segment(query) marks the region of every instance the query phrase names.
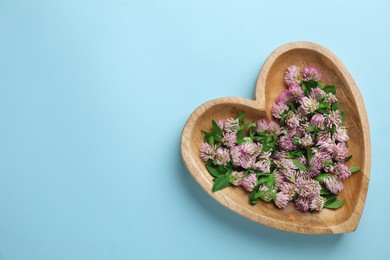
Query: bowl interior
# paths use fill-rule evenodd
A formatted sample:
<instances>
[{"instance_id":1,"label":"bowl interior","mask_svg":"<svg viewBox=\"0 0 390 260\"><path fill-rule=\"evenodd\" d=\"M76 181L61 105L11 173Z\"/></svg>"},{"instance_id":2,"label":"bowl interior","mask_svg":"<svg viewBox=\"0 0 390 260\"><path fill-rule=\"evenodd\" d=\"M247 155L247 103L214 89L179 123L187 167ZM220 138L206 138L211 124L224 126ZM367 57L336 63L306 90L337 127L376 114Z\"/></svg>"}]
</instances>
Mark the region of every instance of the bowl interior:
<instances>
[{"instance_id":1,"label":"bowl interior","mask_svg":"<svg viewBox=\"0 0 390 260\"><path fill-rule=\"evenodd\" d=\"M347 166L360 166L364 168L364 161L363 129L355 98L346 78L337 66L327 57L317 51L302 48L290 50L278 56L271 66L266 76L264 92L266 102L265 107L267 111L262 111L250 103L255 101L241 102L241 98L230 98L211 106L200 113L195 120L190 138L190 151L193 162L199 166L199 174L208 181L205 190L211 194L212 181L213 177L208 172L199 156L199 148L204 140L201 130L211 130L211 120L224 119L234 117L241 112L245 112L247 122L263 118L272 119L270 112L276 98L285 88L283 76L287 67L291 65L303 66L310 65L317 67L323 74L321 82L325 85L335 85L336 87L341 111L345 111L347 118L345 124L348 130L350 138L349 145L349 154L353 155L352 159L348 162ZM253 206L249 204L248 193L238 187L229 187L217 192L222 196L229 199L229 203L233 203L235 208L240 208L240 213L246 212L245 216L255 220L262 217L262 224L269 220L276 220L280 223L292 223L296 225L295 229L305 233L305 227L323 227L336 226L348 220L354 212L361 193L363 172L359 171L355 173L344 182L344 188L338 199L345 199L345 204L338 210L323 209L320 213L303 213L295 209L294 205L290 202L288 206L282 210L277 208L273 203L260 202Z\"/></svg>"}]
</instances>

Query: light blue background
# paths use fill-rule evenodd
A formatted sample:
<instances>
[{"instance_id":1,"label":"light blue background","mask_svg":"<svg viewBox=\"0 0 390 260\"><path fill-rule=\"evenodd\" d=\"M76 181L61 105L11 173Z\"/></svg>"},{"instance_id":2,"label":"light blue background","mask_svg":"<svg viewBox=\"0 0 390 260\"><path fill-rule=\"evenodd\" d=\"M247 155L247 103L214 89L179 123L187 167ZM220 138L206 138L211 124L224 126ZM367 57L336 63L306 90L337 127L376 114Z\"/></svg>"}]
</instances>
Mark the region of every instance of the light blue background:
<instances>
[{"instance_id":1,"label":"light blue background","mask_svg":"<svg viewBox=\"0 0 390 260\"><path fill-rule=\"evenodd\" d=\"M91 259L220 259L389 259L389 181L388 164L390 123L389 116L390 5L385 1L243 1L86 1L76 0L58 1L40 0L30 1L0 0L0 260ZM372 142L372 166L370 186L364 213L357 232L343 235L303 235L281 232L251 222L229 211L210 198L189 175L182 163L179 146L181 131L186 119L195 108L206 101L223 96L236 96L251 98L257 74L267 56L279 45L296 40L314 41L328 47L344 62L360 88L369 114Z\"/></svg>"}]
</instances>

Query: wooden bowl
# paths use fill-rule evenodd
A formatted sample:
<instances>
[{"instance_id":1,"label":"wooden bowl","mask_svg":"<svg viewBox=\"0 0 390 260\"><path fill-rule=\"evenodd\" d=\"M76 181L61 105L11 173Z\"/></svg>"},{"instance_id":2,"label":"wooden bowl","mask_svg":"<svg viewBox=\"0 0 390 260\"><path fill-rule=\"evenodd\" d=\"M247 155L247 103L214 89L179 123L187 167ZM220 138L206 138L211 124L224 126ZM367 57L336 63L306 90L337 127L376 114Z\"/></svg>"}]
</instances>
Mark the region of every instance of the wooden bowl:
<instances>
[{"instance_id":1,"label":"wooden bowl","mask_svg":"<svg viewBox=\"0 0 390 260\"><path fill-rule=\"evenodd\" d=\"M292 42L278 48L268 57L259 74L254 95L254 100L250 100L236 97L228 97L212 100L198 107L190 116L183 130L181 140L181 150L183 159L188 170L201 187L212 197L224 206L245 217L264 225L285 231L301 233L344 233L356 230L363 210L369 181L370 169L370 141L368 120L363 100L357 86L348 71L337 57L327 49L317 44L306 42ZM291 65L301 66L312 65L318 68L323 74L322 83L336 85L341 111L345 111L347 115L346 126L350 135L349 148L349 154L353 155L352 161L348 162L348 166L361 166L361 170L355 173L344 182L345 187L338 198L345 200L345 204L337 210L325 209L318 213L303 213L295 209L291 202L285 209L279 209L272 203L260 202L254 206L249 204L248 193L239 187L229 187L214 193L212 192L213 178L207 170L199 155L199 149L203 141L203 135L200 131L211 129L211 120L234 117L241 112L246 112L246 121L257 120L261 118L271 119L271 109L278 94L285 89L283 76L286 68Z\"/></svg>"}]
</instances>

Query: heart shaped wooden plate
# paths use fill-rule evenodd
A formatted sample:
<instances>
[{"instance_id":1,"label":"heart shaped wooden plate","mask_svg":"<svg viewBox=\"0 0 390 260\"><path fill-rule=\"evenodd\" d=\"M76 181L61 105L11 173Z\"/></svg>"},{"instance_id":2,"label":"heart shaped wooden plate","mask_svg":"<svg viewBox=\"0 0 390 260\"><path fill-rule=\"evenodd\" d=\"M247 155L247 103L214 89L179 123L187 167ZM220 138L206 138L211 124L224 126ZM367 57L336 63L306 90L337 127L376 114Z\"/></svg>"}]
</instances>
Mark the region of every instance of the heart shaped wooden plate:
<instances>
[{"instance_id":1,"label":"heart shaped wooden plate","mask_svg":"<svg viewBox=\"0 0 390 260\"><path fill-rule=\"evenodd\" d=\"M368 187L370 171L370 141L368 120L362 97L354 81L347 70L341 62L332 52L317 44L306 42L292 42L284 45L275 50L268 58L264 64L257 80L255 92L255 101L236 97L229 97L212 100L198 107L190 116L183 130L181 141L181 150L183 159L188 170L201 187L212 197L223 205L237 213L258 223L281 230L300 233L339 233L352 232L357 228L364 206ZM361 170L355 173L345 181L344 188L339 197L347 202L338 210L323 209L320 213L303 213L295 209L291 202L285 209L279 209L272 203L261 202L253 206L249 204L248 193L238 187L229 187L217 192L212 193L213 178L205 167L199 155L199 149L203 141L201 130L211 129L211 120L232 118L241 112L246 112L246 122L257 120L261 118L272 119L271 110L276 98L285 88L283 75L289 65L296 65L302 67L306 65L312 65L318 68L323 74L322 83L336 85L341 111L345 111L347 115L346 126L350 135L349 152L353 157L348 166L361 166Z\"/></svg>"}]
</instances>

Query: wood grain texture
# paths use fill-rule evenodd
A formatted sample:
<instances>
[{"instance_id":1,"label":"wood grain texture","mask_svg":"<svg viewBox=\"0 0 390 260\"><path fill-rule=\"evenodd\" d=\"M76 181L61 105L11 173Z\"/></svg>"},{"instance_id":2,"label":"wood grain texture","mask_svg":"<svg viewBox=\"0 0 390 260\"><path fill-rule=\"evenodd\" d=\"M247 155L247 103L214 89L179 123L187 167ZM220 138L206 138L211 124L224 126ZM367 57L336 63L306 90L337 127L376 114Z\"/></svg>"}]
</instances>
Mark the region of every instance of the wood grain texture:
<instances>
[{"instance_id":1,"label":"wood grain texture","mask_svg":"<svg viewBox=\"0 0 390 260\"><path fill-rule=\"evenodd\" d=\"M226 207L241 215L258 223L284 231L310 234L323 233L342 233L354 231L357 227L363 211L369 182L371 157L368 119L363 100L357 86L346 68L334 54L320 45L308 42L292 42L284 45L276 49L265 62L258 76L253 100L234 97L227 97L213 100L201 105L190 116L183 130L181 140L181 150L183 159L189 172L201 187L212 197ZM203 141L202 129L206 130L211 128L211 120L234 117L241 112L245 112L247 121L257 120L261 118L271 119L271 108L276 98L285 88L283 76L286 68L291 65L301 66L312 65L318 68L324 74L321 81L324 85L331 84L336 86L341 111L345 111L347 115L346 126L350 135L349 152L354 158L346 165L353 166L361 166L361 170L355 173L343 183L345 187L338 197L346 201L342 208L336 210L324 209L318 213L303 213L295 209L291 202L285 209L279 209L272 203L260 202L255 206L248 204L248 193L238 187L229 187L217 192L212 193L213 178L207 170L199 156L199 149Z\"/></svg>"}]
</instances>

